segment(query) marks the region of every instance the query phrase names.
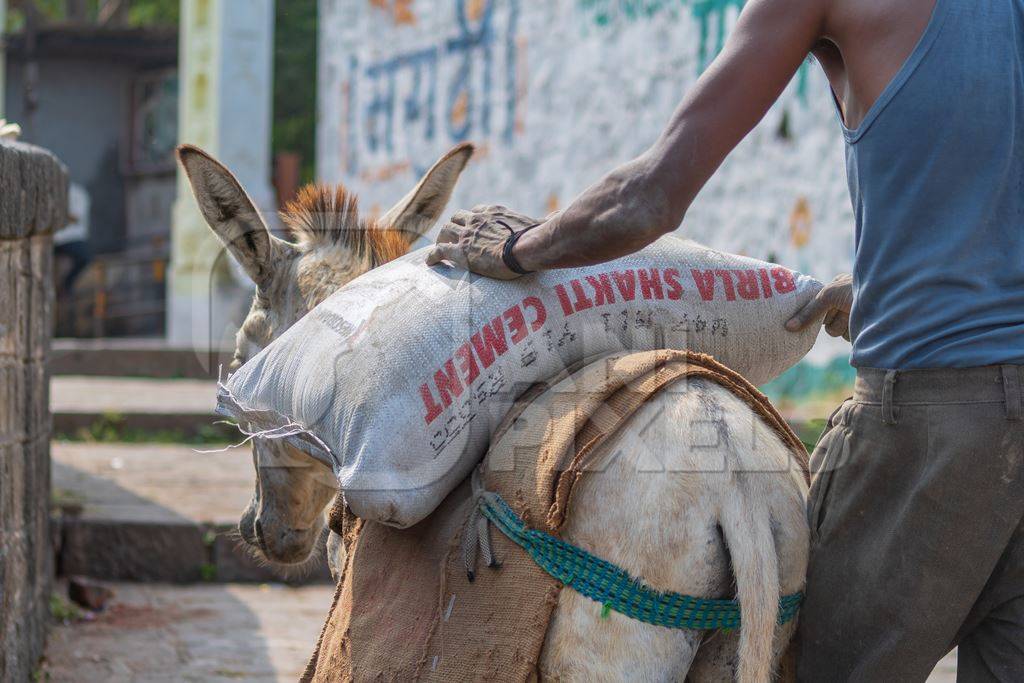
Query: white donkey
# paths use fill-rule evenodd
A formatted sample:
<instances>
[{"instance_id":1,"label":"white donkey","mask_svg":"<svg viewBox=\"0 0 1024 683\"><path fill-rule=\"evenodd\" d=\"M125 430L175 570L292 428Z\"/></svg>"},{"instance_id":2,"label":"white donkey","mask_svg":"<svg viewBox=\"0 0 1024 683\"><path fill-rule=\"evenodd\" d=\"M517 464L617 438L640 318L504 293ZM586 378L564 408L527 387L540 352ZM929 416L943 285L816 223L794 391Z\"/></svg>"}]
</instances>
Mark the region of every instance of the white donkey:
<instances>
[{"instance_id":1,"label":"white donkey","mask_svg":"<svg viewBox=\"0 0 1024 683\"><path fill-rule=\"evenodd\" d=\"M281 213L290 241L274 236L241 185L229 170L201 149L183 144L177 155L190 181L198 206L213 231L256 285L252 306L237 334L232 370L251 358L337 289L370 269L407 252L413 243L437 221L459 176L474 151L468 143L453 148L432 167L409 195L378 219L360 221L356 199L339 186L309 185ZM239 535L257 556L277 565L300 565L313 560L325 527L323 511L337 491L332 471L279 441L254 439L253 460L257 475L255 492L239 523Z\"/></svg>"},{"instance_id":2,"label":"white donkey","mask_svg":"<svg viewBox=\"0 0 1024 683\"><path fill-rule=\"evenodd\" d=\"M563 529L563 539L583 547L653 585L700 597L738 595L744 620L739 633L686 631L648 625L616 613L602 619L600 606L570 589L562 590L541 657L542 675L563 680L738 680L746 683L768 681L796 626L776 624L779 596L802 591L806 573L809 532L804 510L807 488L784 443L748 406L717 384L695 379L683 391L664 392L640 409L604 447L620 454L602 474L584 476L573 493L573 512ZM241 186L226 168L195 147L182 147L178 153L207 222L258 286L253 306L238 335L235 363L246 361L327 296L355 276L403 252L439 218L473 149L461 145L444 156L402 201L377 221L359 221L354 200L340 188L308 187L283 216L296 242L274 238ZM324 466L285 444L256 440L253 448L257 477L256 492L238 527L243 539L276 563L302 563L311 557L324 527L324 510L334 495L333 478ZM334 541L329 556L333 568L342 566L342 545Z\"/></svg>"},{"instance_id":3,"label":"white donkey","mask_svg":"<svg viewBox=\"0 0 1024 683\"><path fill-rule=\"evenodd\" d=\"M600 605L568 588L561 591L539 663L543 675L566 680L731 681L768 681L795 630L795 621L777 626L779 597L803 590L808 558L809 532L805 512L807 485L790 452L776 433L740 399L719 384L696 378L672 386L649 401L591 458L602 463L615 453L608 468L582 476L573 489L571 510L560 536L657 587L697 597L738 597L743 619L739 633L675 630L646 624L614 612L602 619Z\"/></svg>"}]
</instances>

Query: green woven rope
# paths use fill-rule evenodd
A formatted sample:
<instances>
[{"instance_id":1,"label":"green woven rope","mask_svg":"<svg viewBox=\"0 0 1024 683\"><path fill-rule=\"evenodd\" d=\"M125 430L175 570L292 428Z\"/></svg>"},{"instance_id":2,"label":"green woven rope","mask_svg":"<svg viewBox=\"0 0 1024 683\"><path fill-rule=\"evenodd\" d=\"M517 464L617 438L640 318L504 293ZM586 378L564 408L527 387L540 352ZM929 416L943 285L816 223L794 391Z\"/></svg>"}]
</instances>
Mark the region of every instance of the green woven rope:
<instances>
[{"instance_id":1,"label":"green woven rope","mask_svg":"<svg viewBox=\"0 0 1024 683\"><path fill-rule=\"evenodd\" d=\"M564 584L602 605L602 616L606 616L610 609L643 622L673 628L701 630L734 629L740 626L740 606L736 600L698 598L671 592L663 593L650 588L615 565L544 532L529 528L498 494L489 493L480 499L481 512L507 536L525 550L540 567ZM802 592L780 598L779 624L784 624L796 616L803 597Z\"/></svg>"}]
</instances>

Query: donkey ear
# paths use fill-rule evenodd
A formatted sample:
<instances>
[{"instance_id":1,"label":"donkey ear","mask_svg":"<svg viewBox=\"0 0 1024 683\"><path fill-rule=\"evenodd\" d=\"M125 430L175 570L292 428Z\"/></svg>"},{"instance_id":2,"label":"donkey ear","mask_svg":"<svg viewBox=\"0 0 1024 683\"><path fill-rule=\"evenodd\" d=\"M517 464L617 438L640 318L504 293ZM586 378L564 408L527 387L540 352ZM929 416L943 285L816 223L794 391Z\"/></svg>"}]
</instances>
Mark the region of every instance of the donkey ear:
<instances>
[{"instance_id":1,"label":"donkey ear","mask_svg":"<svg viewBox=\"0 0 1024 683\"><path fill-rule=\"evenodd\" d=\"M437 222L450 199L454 186L474 151L473 145L469 143L462 143L448 152L430 168L411 192L383 215L381 225L417 237L422 236Z\"/></svg>"},{"instance_id":2,"label":"donkey ear","mask_svg":"<svg viewBox=\"0 0 1024 683\"><path fill-rule=\"evenodd\" d=\"M177 148L177 157L185 171L200 210L211 229L230 252L253 282L258 286L265 286L271 281L276 253L288 246L282 241L272 236L256 207L231 172L206 152L192 145L182 145Z\"/></svg>"}]
</instances>

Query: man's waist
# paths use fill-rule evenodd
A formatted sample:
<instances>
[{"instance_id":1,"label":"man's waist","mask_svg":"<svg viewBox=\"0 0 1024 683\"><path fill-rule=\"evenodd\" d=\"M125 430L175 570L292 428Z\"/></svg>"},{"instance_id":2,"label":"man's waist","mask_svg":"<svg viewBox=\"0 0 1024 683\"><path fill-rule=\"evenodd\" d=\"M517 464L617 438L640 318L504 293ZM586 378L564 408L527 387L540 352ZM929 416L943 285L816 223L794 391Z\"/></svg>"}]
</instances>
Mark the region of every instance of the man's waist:
<instances>
[{"instance_id":1,"label":"man's waist","mask_svg":"<svg viewBox=\"0 0 1024 683\"><path fill-rule=\"evenodd\" d=\"M965 368L942 368L891 370L875 368L858 368L854 389L854 400L866 403L883 403L886 399L895 404L978 403L1005 403L1008 390L1018 395L1024 383L1024 365L992 365L988 366Z\"/></svg>"}]
</instances>

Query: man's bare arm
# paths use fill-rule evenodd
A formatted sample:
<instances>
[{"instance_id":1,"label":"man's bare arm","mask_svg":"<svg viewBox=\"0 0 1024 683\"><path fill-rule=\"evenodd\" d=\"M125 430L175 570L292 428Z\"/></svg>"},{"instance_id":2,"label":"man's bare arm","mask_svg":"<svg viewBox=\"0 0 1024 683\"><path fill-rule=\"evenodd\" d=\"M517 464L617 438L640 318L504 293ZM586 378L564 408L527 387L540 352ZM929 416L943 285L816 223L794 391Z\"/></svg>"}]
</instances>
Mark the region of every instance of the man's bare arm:
<instances>
[{"instance_id":1,"label":"man's bare arm","mask_svg":"<svg viewBox=\"0 0 1024 683\"><path fill-rule=\"evenodd\" d=\"M678 227L693 199L729 153L768 111L823 33L829 0L751 0L742 12L722 52L685 96L662 135L645 154L615 169L576 198L568 208L522 236L511 251L514 258L527 271L595 264L631 253ZM504 219L502 207L477 207L473 212L458 212L442 230L436 247L427 258L431 264L447 258L482 274L498 277L515 277L502 260L502 247L510 229L524 227L522 222Z\"/></svg>"}]
</instances>

